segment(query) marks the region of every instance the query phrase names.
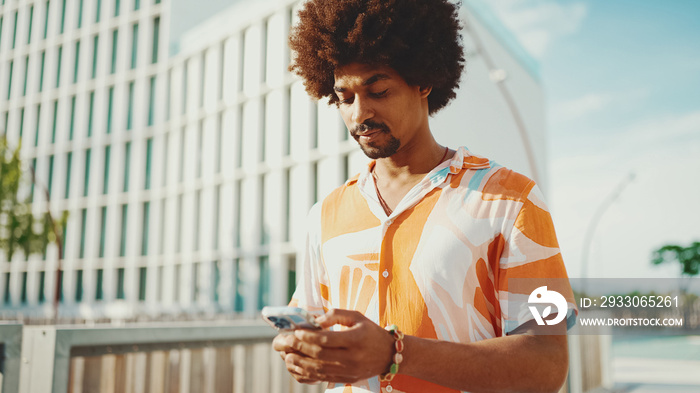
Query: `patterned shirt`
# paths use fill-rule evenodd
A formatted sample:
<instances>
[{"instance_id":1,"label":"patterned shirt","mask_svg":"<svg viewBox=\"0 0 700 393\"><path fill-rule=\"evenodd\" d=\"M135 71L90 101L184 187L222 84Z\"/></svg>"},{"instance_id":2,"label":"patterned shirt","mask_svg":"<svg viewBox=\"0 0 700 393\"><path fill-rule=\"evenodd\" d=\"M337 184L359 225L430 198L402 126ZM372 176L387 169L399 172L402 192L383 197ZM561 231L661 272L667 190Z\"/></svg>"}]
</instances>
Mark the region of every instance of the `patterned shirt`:
<instances>
[{"instance_id":1,"label":"patterned shirt","mask_svg":"<svg viewBox=\"0 0 700 393\"><path fill-rule=\"evenodd\" d=\"M508 285L511 278L563 278L567 277L550 216L539 189L532 180L460 147L451 159L440 164L407 193L388 217L379 202L371 173L375 160L310 210L307 247L298 286L290 303L319 314L334 308L357 310L382 327L395 323L407 335L465 343L506 335L533 316L508 315L507 296L526 302L528 293L510 293ZM391 384L395 392L452 392L456 391L399 373ZM351 385L329 384L327 392L379 392L384 385L376 377ZM570 326L575 320L575 304L567 279L565 288L559 288L567 300L567 322Z\"/></svg>"}]
</instances>

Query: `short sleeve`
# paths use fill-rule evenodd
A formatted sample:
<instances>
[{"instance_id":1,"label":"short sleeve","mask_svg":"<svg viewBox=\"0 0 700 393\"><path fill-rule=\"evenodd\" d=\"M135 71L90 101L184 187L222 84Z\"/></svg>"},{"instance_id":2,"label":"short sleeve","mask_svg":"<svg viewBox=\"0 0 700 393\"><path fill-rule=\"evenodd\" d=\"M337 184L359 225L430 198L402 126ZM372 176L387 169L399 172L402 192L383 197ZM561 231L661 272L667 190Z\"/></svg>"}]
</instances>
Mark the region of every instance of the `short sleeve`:
<instances>
[{"instance_id":1,"label":"short sleeve","mask_svg":"<svg viewBox=\"0 0 700 393\"><path fill-rule=\"evenodd\" d=\"M297 277L297 286L289 305L303 308L312 313L317 314L321 314L329 311L328 290L328 280L326 272L320 256L320 210L320 204L317 204L312 207L307 218L306 243L302 253L301 262L298 266Z\"/></svg>"},{"instance_id":2,"label":"short sleeve","mask_svg":"<svg viewBox=\"0 0 700 393\"><path fill-rule=\"evenodd\" d=\"M523 194L521 207L506 238L506 243L499 263L498 286L499 299L503 316L503 332L506 336L523 324L534 319L538 321L550 314L554 318L558 317L566 319L568 330L575 324L578 311L557 240L551 216L539 188L532 182ZM539 317L534 314L538 309Z\"/></svg>"}]
</instances>

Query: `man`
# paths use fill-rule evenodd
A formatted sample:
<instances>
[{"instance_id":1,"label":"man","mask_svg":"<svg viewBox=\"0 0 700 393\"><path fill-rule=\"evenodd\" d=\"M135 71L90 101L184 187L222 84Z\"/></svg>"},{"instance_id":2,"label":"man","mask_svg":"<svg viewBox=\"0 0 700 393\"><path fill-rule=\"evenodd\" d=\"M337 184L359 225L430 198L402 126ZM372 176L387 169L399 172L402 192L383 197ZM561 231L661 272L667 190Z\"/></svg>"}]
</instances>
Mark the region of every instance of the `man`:
<instances>
[{"instance_id":1,"label":"man","mask_svg":"<svg viewBox=\"0 0 700 393\"><path fill-rule=\"evenodd\" d=\"M573 299L549 215L538 188L530 179L473 154L463 147L454 150L437 144L429 128L429 117L454 98L464 61L459 37L458 7L446 0L309 0L299 14L300 19L289 40L295 55L291 69L301 76L310 95L336 104L348 129L366 155L374 160L366 169L312 208L300 283L290 303L322 315L317 320L324 329L317 331L303 330L277 336L273 345L285 362L290 373L300 382L328 382L328 391L347 392L481 392L556 392L564 382L568 367L565 328L575 320ZM567 283L558 287L568 302L566 322L555 326L555 335L535 335L533 319L509 310L508 300L523 303L530 292L511 288L514 279L564 279ZM393 323L403 335L383 329Z\"/></svg>"}]
</instances>

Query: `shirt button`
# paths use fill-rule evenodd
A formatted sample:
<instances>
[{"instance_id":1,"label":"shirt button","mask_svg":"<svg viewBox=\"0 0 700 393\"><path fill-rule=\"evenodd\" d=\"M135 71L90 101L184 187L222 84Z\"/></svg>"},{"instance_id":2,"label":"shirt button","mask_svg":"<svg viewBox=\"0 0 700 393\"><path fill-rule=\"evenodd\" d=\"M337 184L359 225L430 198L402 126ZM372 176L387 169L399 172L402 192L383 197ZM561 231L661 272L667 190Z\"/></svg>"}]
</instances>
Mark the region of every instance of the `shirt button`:
<instances>
[{"instance_id":1,"label":"shirt button","mask_svg":"<svg viewBox=\"0 0 700 393\"><path fill-rule=\"evenodd\" d=\"M384 270L384 272L382 274L383 277L386 278L390 275L389 274L388 270Z\"/></svg>"}]
</instances>

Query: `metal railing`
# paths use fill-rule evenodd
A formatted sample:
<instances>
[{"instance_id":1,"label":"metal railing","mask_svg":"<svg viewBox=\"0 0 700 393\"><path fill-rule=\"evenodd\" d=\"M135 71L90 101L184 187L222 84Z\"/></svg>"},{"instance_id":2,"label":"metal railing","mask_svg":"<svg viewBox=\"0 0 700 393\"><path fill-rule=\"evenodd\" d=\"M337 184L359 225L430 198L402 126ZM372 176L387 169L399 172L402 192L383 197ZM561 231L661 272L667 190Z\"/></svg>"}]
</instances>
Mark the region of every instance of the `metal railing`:
<instances>
[{"instance_id":1,"label":"metal railing","mask_svg":"<svg viewBox=\"0 0 700 393\"><path fill-rule=\"evenodd\" d=\"M96 392L123 393L182 393L214 392L219 393L314 393L324 391L325 385L301 385L290 377L283 363L270 346L276 331L261 322L242 321L224 323L158 324L101 327L97 326L40 326L0 325L0 368L2 393L91 393ZM581 393L609 386L610 335L569 336L570 373L567 382L560 392Z\"/></svg>"},{"instance_id":2,"label":"metal railing","mask_svg":"<svg viewBox=\"0 0 700 393\"><path fill-rule=\"evenodd\" d=\"M300 385L288 375L283 363L269 345L276 332L267 325L252 322L215 325L203 325L173 326L157 325L126 327L78 327L26 326L22 339L23 357L19 384L21 393L144 392L232 392L320 392L321 386Z\"/></svg>"}]
</instances>

